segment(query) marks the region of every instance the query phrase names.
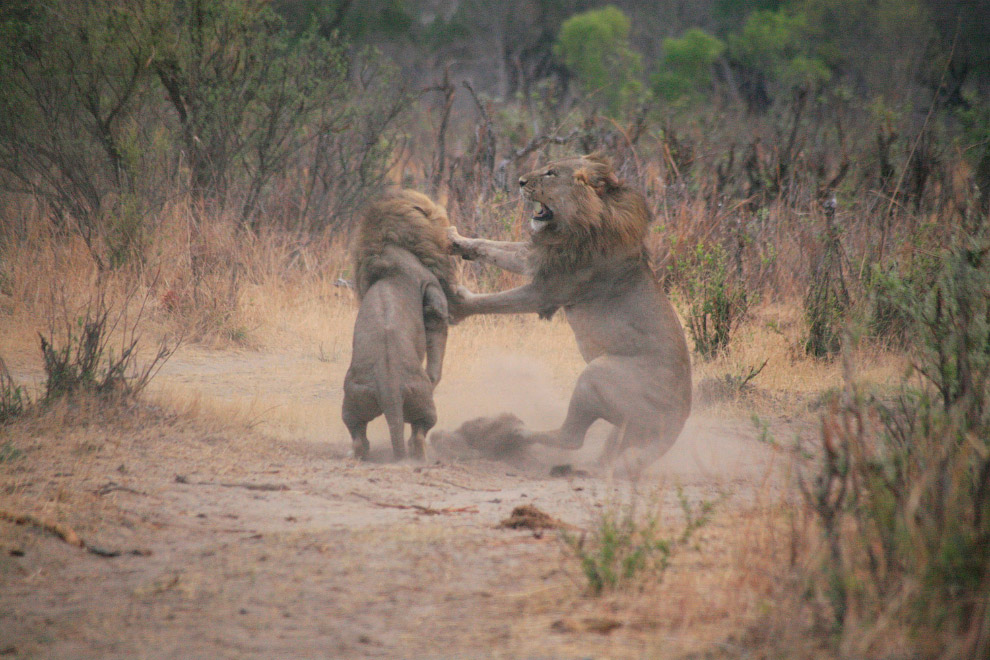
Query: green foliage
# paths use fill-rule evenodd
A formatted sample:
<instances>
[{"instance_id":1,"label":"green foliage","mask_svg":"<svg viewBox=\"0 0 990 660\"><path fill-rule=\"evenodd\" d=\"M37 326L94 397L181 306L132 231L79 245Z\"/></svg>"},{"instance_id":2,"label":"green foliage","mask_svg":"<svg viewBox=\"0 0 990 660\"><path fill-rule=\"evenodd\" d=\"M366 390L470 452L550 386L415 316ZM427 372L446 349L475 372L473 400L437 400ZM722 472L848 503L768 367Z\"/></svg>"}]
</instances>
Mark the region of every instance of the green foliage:
<instances>
[{"instance_id":1,"label":"green foliage","mask_svg":"<svg viewBox=\"0 0 990 660\"><path fill-rule=\"evenodd\" d=\"M138 194L154 199L153 191L143 180L156 154L126 149L124 134L139 124L139 108L146 100L147 65L151 56L150 27L141 23L136 12L126 11L108 0L82 3L32 3L16 0L0 8L0 110L0 183L12 191L32 193L52 205L60 216L71 215L82 224L84 236L91 237L103 213L112 212L123 196Z\"/></svg>"},{"instance_id":2,"label":"green foliage","mask_svg":"<svg viewBox=\"0 0 990 660\"><path fill-rule=\"evenodd\" d=\"M662 575L668 564L671 551L671 540L659 537L658 522L656 516L650 516L643 522L637 520L630 511L608 511L602 515L591 537L576 538L565 536L566 543L580 561L581 569L587 579L590 592L596 595L608 590L629 584L645 570L651 569Z\"/></svg>"},{"instance_id":3,"label":"green foliage","mask_svg":"<svg viewBox=\"0 0 990 660\"><path fill-rule=\"evenodd\" d=\"M733 56L741 63L765 71L776 71L792 58L798 54L803 34L808 30L804 15L793 15L785 11L756 11L749 15L740 32L729 36L729 47Z\"/></svg>"},{"instance_id":4,"label":"green foliage","mask_svg":"<svg viewBox=\"0 0 990 660\"><path fill-rule=\"evenodd\" d=\"M757 11L750 14L739 33L730 35L728 43L730 53L737 62L766 76L789 85L810 87L828 81L831 74L825 63L805 51L810 30L806 16L800 13L795 14L782 10L778 11Z\"/></svg>"},{"instance_id":5,"label":"green foliage","mask_svg":"<svg viewBox=\"0 0 990 660\"><path fill-rule=\"evenodd\" d=\"M4 361L0 358L0 426L23 414L30 404L30 400L23 387L18 385L10 375ZM0 456L5 450L0 446ZM0 463L4 459L0 458Z\"/></svg>"},{"instance_id":6,"label":"green foliage","mask_svg":"<svg viewBox=\"0 0 990 660\"><path fill-rule=\"evenodd\" d=\"M639 79L642 69L641 56L632 50L629 44L630 20L620 9L610 5L600 9L592 10L571 17L563 23L554 46L554 52L575 76L587 92L600 98L608 114L616 116L638 98L643 88Z\"/></svg>"},{"instance_id":7,"label":"green foliage","mask_svg":"<svg viewBox=\"0 0 990 660\"><path fill-rule=\"evenodd\" d=\"M841 335L849 305L848 297L841 288L835 286L831 276L826 275L822 280L814 280L804 300L805 318L808 328L808 334L804 346L806 353L816 358L828 358L838 353L842 345Z\"/></svg>"},{"instance_id":8,"label":"green foliage","mask_svg":"<svg viewBox=\"0 0 990 660\"><path fill-rule=\"evenodd\" d=\"M660 67L651 80L654 93L670 101L676 101L693 96L711 85L712 80L711 69L717 58L721 56L726 47L724 42L698 28L691 28L679 38L667 38L663 40L664 55Z\"/></svg>"},{"instance_id":9,"label":"green foliage","mask_svg":"<svg viewBox=\"0 0 990 660\"><path fill-rule=\"evenodd\" d=\"M680 282L689 309L687 314L688 330L693 340L696 352L704 359L711 359L726 349L729 343L733 329L745 315L755 300L748 295L742 285L730 276L726 251L719 243L709 247L699 241L693 251L673 259L670 271L675 280Z\"/></svg>"},{"instance_id":10,"label":"green foliage","mask_svg":"<svg viewBox=\"0 0 990 660\"><path fill-rule=\"evenodd\" d=\"M101 266L118 266L141 252L147 234L146 219L179 188L217 208L234 208L252 229L274 216L287 224L325 223L350 210L383 181L395 139L392 125L410 103L376 53L349 49L335 35L322 36L315 20L299 31L290 30L265 0L198 0L186 3L133 2L124 7L110 0L33 3L17 0L0 6L0 128L0 187L33 195L50 204L61 219L74 219ZM293 187L295 216L260 215L258 206L279 192L275 180L302 172L307 184Z\"/></svg>"},{"instance_id":11,"label":"green foliage","mask_svg":"<svg viewBox=\"0 0 990 660\"><path fill-rule=\"evenodd\" d=\"M870 302L867 321L868 329L874 337L891 340L899 343L907 340L912 321L907 303L920 292L928 291L935 285L940 265L940 260L925 249L924 243L934 240L933 232L939 229L933 226L928 230L919 230L913 241L914 246L906 255L886 263L879 263L866 270L865 288Z\"/></svg>"},{"instance_id":12,"label":"green foliage","mask_svg":"<svg viewBox=\"0 0 990 660\"><path fill-rule=\"evenodd\" d=\"M976 182L982 202L980 212L985 215L990 209L990 103L975 94L967 96L968 108L961 108L958 112L958 116L963 128L961 139L963 153L974 168Z\"/></svg>"},{"instance_id":13,"label":"green foliage","mask_svg":"<svg viewBox=\"0 0 990 660\"><path fill-rule=\"evenodd\" d=\"M709 523L716 501L702 500L693 506L682 490L678 488L677 493L684 517L684 526L679 535L669 538L663 536L658 512L654 510L641 516L633 506L610 508L601 514L591 534L577 537L564 533L563 540L579 561L581 569L587 580L590 593L596 595L612 590L640 586L645 579L660 581L677 547L688 544L695 533Z\"/></svg>"},{"instance_id":14,"label":"green foliage","mask_svg":"<svg viewBox=\"0 0 990 660\"><path fill-rule=\"evenodd\" d=\"M16 460L22 456L23 452L15 447L8 441L0 445L0 463L10 462ZM3 424L3 418L0 416L0 424Z\"/></svg>"},{"instance_id":15,"label":"green foliage","mask_svg":"<svg viewBox=\"0 0 990 660\"><path fill-rule=\"evenodd\" d=\"M841 347L841 337L847 318L847 312L850 306L850 298L845 282L842 251L839 235L839 228L835 225L833 214L829 211L826 215L825 230L821 237L822 255L814 269L814 273L803 302L805 319L808 327L808 333L804 347L807 354L820 358L830 357L838 353Z\"/></svg>"},{"instance_id":16,"label":"green foliage","mask_svg":"<svg viewBox=\"0 0 990 660\"><path fill-rule=\"evenodd\" d=\"M376 34L396 39L410 36L414 25L414 16L407 0L387 0L371 3L355 3L350 0L274 0L271 7L285 21L292 34L302 34L314 26L322 37L329 38L337 32L356 39Z\"/></svg>"},{"instance_id":17,"label":"green foliage","mask_svg":"<svg viewBox=\"0 0 990 660\"><path fill-rule=\"evenodd\" d=\"M252 215L257 201L270 179L305 142L308 136L299 129L307 122L315 119L321 110L326 113L316 131L334 132L342 118L333 109L344 97L346 69L339 46L309 30L296 39L290 39L277 15L265 3L254 0L202 0L191 5L177 5L162 20L171 27L155 41L152 67L176 113L180 130L178 136L189 159L192 191L205 198L223 198L235 177L247 177L248 189L241 213L246 220Z\"/></svg>"},{"instance_id":18,"label":"green foliage","mask_svg":"<svg viewBox=\"0 0 990 660\"><path fill-rule=\"evenodd\" d=\"M723 22L733 27L742 23L749 14L756 11L778 11L782 5L788 4L788 0L713 0L713 14Z\"/></svg>"},{"instance_id":19,"label":"green foliage","mask_svg":"<svg viewBox=\"0 0 990 660\"><path fill-rule=\"evenodd\" d=\"M851 611L866 617L894 617L914 626L935 645L966 641L953 649L961 657L979 657L990 644L990 635L983 622L989 603L985 585L990 577L990 400L990 248L985 240L967 242L944 254L932 284L904 289L893 301L910 321L909 344L915 370L923 382L906 380L901 393L892 404L866 398L851 386L844 409L835 404L823 427L824 452L818 476L803 488L808 501L820 520L830 555L813 582L826 598L836 630L842 631Z\"/></svg>"}]
</instances>

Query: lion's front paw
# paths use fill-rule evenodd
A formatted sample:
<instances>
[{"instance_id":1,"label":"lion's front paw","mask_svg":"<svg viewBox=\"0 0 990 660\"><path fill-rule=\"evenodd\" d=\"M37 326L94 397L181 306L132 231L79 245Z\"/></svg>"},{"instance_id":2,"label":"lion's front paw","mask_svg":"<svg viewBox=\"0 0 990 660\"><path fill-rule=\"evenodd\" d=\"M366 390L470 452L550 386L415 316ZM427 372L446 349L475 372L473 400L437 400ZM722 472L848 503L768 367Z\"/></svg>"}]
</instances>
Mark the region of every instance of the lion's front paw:
<instances>
[{"instance_id":1,"label":"lion's front paw","mask_svg":"<svg viewBox=\"0 0 990 660\"><path fill-rule=\"evenodd\" d=\"M471 239L461 236L454 225L447 228L447 235L450 242L450 250L451 254L461 257L466 260L472 260L475 256L475 251L472 245L473 239Z\"/></svg>"},{"instance_id":2,"label":"lion's front paw","mask_svg":"<svg viewBox=\"0 0 990 660\"><path fill-rule=\"evenodd\" d=\"M468 289L462 285L457 285L448 299L448 320L451 325L455 325L465 318L470 315L467 307L471 300L476 295Z\"/></svg>"}]
</instances>

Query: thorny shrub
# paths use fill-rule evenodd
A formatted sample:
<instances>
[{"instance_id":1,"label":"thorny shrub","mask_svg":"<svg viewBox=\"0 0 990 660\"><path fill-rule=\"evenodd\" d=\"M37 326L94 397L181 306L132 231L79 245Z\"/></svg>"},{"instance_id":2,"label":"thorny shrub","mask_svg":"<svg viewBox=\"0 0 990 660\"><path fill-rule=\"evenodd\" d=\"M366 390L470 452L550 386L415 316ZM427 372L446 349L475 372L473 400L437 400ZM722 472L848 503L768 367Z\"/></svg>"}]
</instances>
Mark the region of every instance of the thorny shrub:
<instances>
[{"instance_id":1,"label":"thorny shrub","mask_svg":"<svg viewBox=\"0 0 990 660\"><path fill-rule=\"evenodd\" d=\"M879 620L896 621L914 633L926 657L987 657L990 652L990 344L990 245L985 240L958 246L944 256L934 284L927 290L906 291L888 301L910 320L909 333L914 376L906 380L899 395L888 403L867 397L849 381L844 404L835 403L822 422L823 456L815 476L801 479L806 501L818 520L826 550L821 563L809 575L812 593L821 596L818 616L851 645L859 625L874 626Z\"/></svg>"},{"instance_id":2,"label":"thorny shrub","mask_svg":"<svg viewBox=\"0 0 990 660\"><path fill-rule=\"evenodd\" d=\"M688 329L697 352L704 360L712 359L728 347L732 331L738 324L755 301L753 297L748 295L742 285L730 275L726 251L721 245L707 246L699 241L694 250L683 256L674 258L670 267L671 272L682 285L684 296L688 304L687 319Z\"/></svg>"},{"instance_id":3,"label":"thorny shrub","mask_svg":"<svg viewBox=\"0 0 990 660\"><path fill-rule=\"evenodd\" d=\"M64 296L54 296L50 312L47 333L39 333L45 373L44 400L49 401L65 396L88 393L106 397L134 397L142 391L178 346L163 339L150 359L141 364L138 357L139 332L138 327L145 309L146 296L135 316L129 317L128 304L134 296L133 290L118 307L108 299L105 284L98 283L94 293L81 310L74 312Z\"/></svg>"}]
</instances>

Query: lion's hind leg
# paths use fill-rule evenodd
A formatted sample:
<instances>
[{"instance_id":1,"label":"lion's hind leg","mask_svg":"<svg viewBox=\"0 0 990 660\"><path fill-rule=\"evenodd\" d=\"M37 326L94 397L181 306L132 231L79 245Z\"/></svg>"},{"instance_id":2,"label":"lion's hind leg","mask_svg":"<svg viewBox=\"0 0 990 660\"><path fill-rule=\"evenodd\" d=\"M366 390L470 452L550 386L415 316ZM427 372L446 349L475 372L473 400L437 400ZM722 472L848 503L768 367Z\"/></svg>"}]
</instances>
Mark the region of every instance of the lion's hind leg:
<instances>
[{"instance_id":1,"label":"lion's hind leg","mask_svg":"<svg viewBox=\"0 0 990 660\"><path fill-rule=\"evenodd\" d=\"M580 375L570 400L566 417L561 427L554 431L532 434L533 441L546 445L569 450L576 450L582 448L588 429L599 419L603 419L618 427L622 427L626 419L623 409L624 400L630 394L623 385L625 372L625 366L618 363L618 358L603 356L592 361ZM608 444L619 438L613 431Z\"/></svg>"},{"instance_id":2,"label":"lion's hind leg","mask_svg":"<svg viewBox=\"0 0 990 660\"><path fill-rule=\"evenodd\" d=\"M436 410L432 395L433 384L425 378L424 379L404 388L403 414L405 419L411 426L411 434L408 441L409 453L414 459L421 460L425 458L424 446L427 433L436 424L437 418Z\"/></svg>"},{"instance_id":3,"label":"lion's hind leg","mask_svg":"<svg viewBox=\"0 0 990 660\"><path fill-rule=\"evenodd\" d=\"M370 446L367 436L367 426L370 421L380 415L382 411L375 393L369 388L352 387L345 383L342 411L343 420L352 440L352 450L355 457L361 460L367 459L370 450Z\"/></svg>"}]
</instances>

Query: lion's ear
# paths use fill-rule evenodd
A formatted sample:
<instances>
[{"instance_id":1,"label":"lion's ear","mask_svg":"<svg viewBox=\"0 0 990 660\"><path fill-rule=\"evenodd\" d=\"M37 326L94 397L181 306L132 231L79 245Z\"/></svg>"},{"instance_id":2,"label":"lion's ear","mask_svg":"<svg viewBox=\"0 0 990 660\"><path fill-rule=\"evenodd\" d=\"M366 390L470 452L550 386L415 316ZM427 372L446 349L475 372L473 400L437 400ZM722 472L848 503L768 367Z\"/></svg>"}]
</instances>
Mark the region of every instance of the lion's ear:
<instances>
[{"instance_id":1,"label":"lion's ear","mask_svg":"<svg viewBox=\"0 0 990 660\"><path fill-rule=\"evenodd\" d=\"M612 163L610 158L601 151L597 150L584 156L585 159L599 165L602 165L610 169L612 168Z\"/></svg>"},{"instance_id":2,"label":"lion's ear","mask_svg":"<svg viewBox=\"0 0 990 660\"><path fill-rule=\"evenodd\" d=\"M580 168L574 172L574 179L578 182L593 188L599 197L604 197L606 193L613 189L618 188L621 184L614 172L607 170L604 174L595 172L588 168Z\"/></svg>"}]
</instances>

